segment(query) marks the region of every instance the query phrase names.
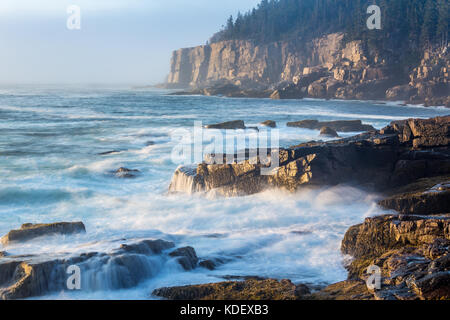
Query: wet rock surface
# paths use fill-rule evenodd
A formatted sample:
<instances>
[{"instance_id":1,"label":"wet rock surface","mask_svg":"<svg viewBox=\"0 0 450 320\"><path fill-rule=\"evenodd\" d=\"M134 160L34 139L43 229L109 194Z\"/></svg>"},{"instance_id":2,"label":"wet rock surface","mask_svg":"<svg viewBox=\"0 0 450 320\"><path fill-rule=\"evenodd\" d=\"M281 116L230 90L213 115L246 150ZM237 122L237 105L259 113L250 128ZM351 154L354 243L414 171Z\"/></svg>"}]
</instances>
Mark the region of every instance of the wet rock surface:
<instances>
[{"instance_id":1,"label":"wet rock surface","mask_svg":"<svg viewBox=\"0 0 450 320\"><path fill-rule=\"evenodd\" d=\"M338 133L333 129L325 126L320 129L320 136L324 137L335 138L339 137Z\"/></svg>"},{"instance_id":2,"label":"wet rock surface","mask_svg":"<svg viewBox=\"0 0 450 320\"><path fill-rule=\"evenodd\" d=\"M222 282L218 283L177 287L163 288L157 289L153 291L152 295L162 297L171 300L296 300L311 293L306 285L295 285L289 280L283 280L279 281L271 279L261 280L250 279L252 280Z\"/></svg>"},{"instance_id":3,"label":"wet rock surface","mask_svg":"<svg viewBox=\"0 0 450 320\"><path fill-rule=\"evenodd\" d=\"M276 128L277 126L276 122L271 120L269 120L262 122L261 125L272 128Z\"/></svg>"},{"instance_id":4,"label":"wet rock surface","mask_svg":"<svg viewBox=\"0 0 450 320\"><path fill-rule=\"evenodd\" d=\"M335 131L344 132L356 132L375 131L374 127L370 125L363 124L361 120L345 120L333 121L321 122L317 120L303 120L299 121L293 122L288 122L287 125L289 127L296 127L303 128L320 130L325 127L327 127Z\"/></svg>"},{"instance_id":5,"label":"wet rock surface","mask_svg":"<svg viewBox=\"0 0 450 320\"><path fill-rule=\"evenodd\" d=\"M169 254L172 257L177 257L177 260L180 265L186 270L191 270L196 268L198 263L198 258L196 254L195 249L191 247L185 247L177 249Z\"/></svg>"},{"instance_id":6,"label":"wet rock surface","mask_svg":"<svg viewBox=\"0 0 450 320\"><path fill-rule=\"evenodd\" d=\"M136 169L130 169L123 167L122 167L113 172L113 174L118 178L136 178L140 173L140 171Z\"/></svg>"},{"instance_id":7,"label":"wet rock surface","mask_svg":"<svg viewBox=\"0 0 450 320\"><path fill-rule=\"evenodd\" d=\"M135 287L141 282L154 276L164 268L165 262L175 258L167 252L176 246L173 242L162 240L147 239L128 243L123 243L120 247L109 252L89 252L77 254L57 253L40 254L39 256L19 256L9 255L0 259L0 299L20 299L40 296L49 293L67 290L68 268L74 265L79 266L82 276L82 290L115 290ZM196 252L192 249L181 248L176 250L176 257L187 257L191 259ZM189 266L194 267L193 263Z\"/></svg>"},{"instance_id":8,"label":"wet rock surface","mask_svg":"<svg viewBox=\"0 0 450 320\"><path fill-rule=\"evenodd\" d=\"M6 235L1 238L1 242L5 247L13 242L25 242L41 236L58 235L69 235L79 233L85 233L86 231L84 224L81 222L58 222L60 223L40 224L23 224L20 229L12 230Z\"/></svg>"},{"instance_id":9,"label":"wet rock surface","mask_svg":"<svg viewBox=\"0 0 450 320\"><path fill-rule=\"evenodd\" d=\"M206 125L205 128L210 129L246 129L244 121L240 120L233 120L235 121L230 121L221 123Z\"/></svg>"},{"instance_id":10,"label":"wet rock surface","mask_svg":"<svg viewBox=\"0 0 450 320\"><path fill-rule=\"evenodd\" d=\"M342 242L341 253L353 257L348 266L348 280L300 295L280 295L285 299L364 300L450 300L450 165L449 134L450 116L431 119L412 119L394 122L381 130L327 143L311 142L278 151L280 165L272 174L265 176L259 174L266 164L247 161L225 165L201 164L189 171L190 190L201 192L214 190L229 196L256 193L270 187L278 187L294 191L301 186L319 186L353 182L385 194L386 198L379 202L380 206L396 211L389 215L367 218L363 223L349 228ZM231 297L237 299L260 299L258 295L248 295L247 292L258 292L273 299L271 288L261 287L263 279L248 281L159 289L154 294L170 299L209 299ZM370 266L378 266L381 271L381 289L368 289L366 282L369 276L366 269Z\"/></svg>"},{"instance_id":11,"label":"wet rock surface","mask_svg":"<svg viewBox=\"0 0 450 320\"><path fill-rule=\"evenodd\" d=\"M368 132L352 137L329 142L312 142L285 149L269 150L268 157L264 155L239 162L235 161L227 164L219 164L203 163L196 166L177 168L170 187L171 192L206 192L213 191L226 196L237 196L257 193L270 188L280 188L294 191L303 186L319 186L349 183L380 192L385 192L390 189L395 189L423 178L450 175L450 151L448 147L450 116L425 120L413 119L393 123L382 130ZM262 175L262 171L270 167L273 155L279 159L278 166L274 165ZM236 155L222 156L218 156L222 159L237 159ZM306 125L312 127L318 126L318 122L308 121ZM249 149L244 154L252 154Z\"/></svg>"},{"instance_id":12,"label":"wet rock surface","mask_svg":"<svg viewBox=\"0 0 450 320\"><path fill-rule=\"evenodd\" d=\"M366 271L367 267L373 265L380 267L382 274L381 288L372 292L374 300L435 300L450 299L450 215L442 215L444 216L410 217L404 221L398 216L378 217L368 219L361 225L353 227L347 232L342 244L342 252L351 255L355 258L348 267L350 280L365 280L369 277Z\"/></svg>"},{"instance_id":13,"label":"wet rock surface","mask_svg":"<svg viewBox=\"0 0 450 320\"><path fill-rule=\"evenodd\" d=\"M426 215L431 213L435 214L444 213L450 213L450 190L444 190L442 191L430 189L423 192L399 194L385 199L379 202L381 206L387 209L391 209L404 214Z\"/></svg>"}]
</instances>

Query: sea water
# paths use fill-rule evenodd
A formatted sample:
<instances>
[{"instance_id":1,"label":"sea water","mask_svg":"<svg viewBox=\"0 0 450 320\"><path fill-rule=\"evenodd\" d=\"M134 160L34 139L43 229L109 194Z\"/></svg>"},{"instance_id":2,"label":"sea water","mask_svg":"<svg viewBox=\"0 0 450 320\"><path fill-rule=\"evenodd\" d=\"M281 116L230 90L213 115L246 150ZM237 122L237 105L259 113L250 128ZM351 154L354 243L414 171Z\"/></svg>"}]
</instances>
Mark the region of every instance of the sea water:
<instances>
[{"instance_id":1,"label":"sea water","mask_svg":"<svg viewBox=\"0 0 450 320\"><path fill-rule=\"evenodd\" d=\"M201 268L187 272L172 263L160 261L147 279L128 290L115 290L105 283L88 284L79 292L55 292L43 297L61 299L153 299L150 292L158 287L223 281L223 276L253 276L290 279L294 282L321 285L344 280L346 276L339 244L348 227L362 222L365 217L384 213L376 204L379 195L369 194L350 186L339 186L314 190L304 189L294 194L273 190L246 197L225 198L193 194L171 194L167 192L173 174L178 165L172 161L171 153L177 143L172 134L179 129L192 130L195 120L207 124L233 120L244 120L247 126L256 126L264 120L275 120L278 125L281 147L319 139L319 131L287 127L285 123L304 119L331 120L347 120L358 119L379 129L393 121L412 117L425 118L449 114L448 109L362 101L241 99L197 96L172 96L169 91L134 89L129 87L71 86L1 86L0 92L0 236L24 223L45 223L63 221L83 221L88 232L84 235L65 236L43 238L6 248L9 254L30 254L46 256L59 253L108 252L117 248L124 239L163 239L173 241L178 246L193 246L200 258L221 258L227 262L213 271ZM140 170L135 179L121 179L110 173L121 167Z\"/></svg>"}]
</instances>

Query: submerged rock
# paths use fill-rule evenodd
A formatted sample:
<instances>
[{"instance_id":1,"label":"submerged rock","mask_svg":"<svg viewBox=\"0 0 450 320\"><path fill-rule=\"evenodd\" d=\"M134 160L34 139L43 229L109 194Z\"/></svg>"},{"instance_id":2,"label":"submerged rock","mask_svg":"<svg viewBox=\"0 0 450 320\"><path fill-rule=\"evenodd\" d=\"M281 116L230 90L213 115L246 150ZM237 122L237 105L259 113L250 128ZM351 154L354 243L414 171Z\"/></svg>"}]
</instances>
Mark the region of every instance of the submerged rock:
<instances>
[{"instance_id":1,"label":"submerged rock","mask_svg":"<svg viewBox=\"0 0 450 320\"><path fill-rule=\"evenodd\" d=\"M124 252L130 253L145 254L147 255L152 254L161 254L163 251L175 247L174 243L162 240L144 240L134 244L122 244L119 249Z\"/></svg>"},{"instance_id":2,"label":"submerged rock","mask_svg":"<svg viewBox=\"0 0 450 320\"><path fill-rule=\"evenodd\" d=\"M109 155L119 153L123 151L124 150L110 150L112 151L107 151L99 153L97 154L102 156Z\"/></svg>"},{"instance_id":3,"label":"submerged rock","mask_svg":"<svg viewBox=\"0 0 450 320\"><path fill-rule=\"evenodd\" d=\"M100 290L119 290L134 287L143 281L154 276L164 268L164 262L168 260L167 250L174 247L174 243L162 240L153 240L149 239L131 243L124 244L119 248L108 253L88 252L76 255L59 253L42 254L38 256L15 256L11 255L0 259L0 299L21 299L39 296L53 292L67 291L68 270L69 266L78 266L81 271L81 290L95 291Z\"/></svg>"},{"instance_id":4,"label":"submerged rock","mask_svg":"<svg viewBox=\"0 0 450 320\"><path fill-rule=\"evenodd\" d=\"M198 258L196 254L195 249L191 247L185 247L177 249L169 254L172 257L177 257L177 260L180 265L186 270L191 270L196 268L198 263Z\"/></svg>"},{"instance_id":5,"label":"submerged rock","mask_svg":"<svg viewBox=\"0 0 450 320\"><path fill-rule=\"evenodd\" d=\"M261 122L261 125L272 128L276 128L277 127L276 122L271 120L266 120L268 121Z\"/></svg>"},{"instance_id":6,"label":"submerged rock","mask_svg":"<svg viewBox=\"0 0 450 320\"><path fill-rule=\"evenodd\" d=\"M199 266L205 268L209 270L214 270L220 265L224 264L226 260L227 259L216 258L212 258L214 259L209 259L203 260L199 262Z\"/></svg>"},{"instance_id":7,"label":"submerged rock","mask_svg":"<svg viewBox=\"0 0 450 320\"><path fill-rule=\"evenodd\" d=\"M162 297L171 300L296 300L310 293L309 289L304 285L295 285L289 280L283 280L279 281L271 279L265 280L257 280L235 281L207 284L166 288L162 288L154 290L152 295Z\"/></svg>"},{"instance_id":8,"label":"submerged rock","mask_svg":"<svg viewBox=\"0 0 450 320\"><path fill-rule=\"evenodd\" d=\"M341 132L358 132L373 131L377 130L373 126L364 124L363 125L361 120L343 120L333 121L321 122L317 120L302 120L295 122L288 122L287 125L289 127L295 127L319 130L324 127L328 127L336 131Z\"/></svg>"},{"instance_id":9,"label":"submerged rock","mask_svg":"<svg viewBox=\"0 0 450 320\"><path fill-rule=\"evenodd\" d=\"M206 125L205 128L210 129L246 129L244 121L240 120L236 120L234 121L230 121L221 123Z\"/></svg>"},{"instance_id":10,"label":"submerged rock","mask_svg":"<svg viewBox=\"0 0 450 320\"><path fill-rule=\"evenodd\" d=\"M61 223L41 224L23 224L20 229L16 230L12 230L6 235L1 238L1 243L6 246L13 242L23 242L31 240L38 237L58 234L63 235L67 235L86 232L84 224L81 222L59 222Z\"/></svg>"},{"instance_id":11,"label":"submerged rock","mask_svg":"<svg viewBox=\"0 0 450 320\"><path fill-rule=\"evenodd\" d=\"M114 172L115 176L119 178L134 178L141 172L138 170L134 169L130 169L123 167L122 167L115 171Z\"/></svg>"},{"instance_id":12,"label":"submerged rock","mask_svg":"<svg viewBox=\"0 0 450 320\"><path fill-rule=\"evenodd\" d=\"M327 137L339 137L338 133L333 129L329 127L322 127L320 130L320 136Z\"/></svg>"}]
</instances>

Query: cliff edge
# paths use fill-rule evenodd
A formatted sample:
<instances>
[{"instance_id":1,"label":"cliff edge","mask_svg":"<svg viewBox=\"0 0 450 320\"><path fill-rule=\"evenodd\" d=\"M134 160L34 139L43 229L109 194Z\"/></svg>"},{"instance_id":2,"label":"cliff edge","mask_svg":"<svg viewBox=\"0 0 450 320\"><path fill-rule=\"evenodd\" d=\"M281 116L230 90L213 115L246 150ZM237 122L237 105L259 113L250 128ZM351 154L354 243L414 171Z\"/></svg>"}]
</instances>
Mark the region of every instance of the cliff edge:
<instances>
[{"instance_id":1,"label":"cliff edge","mask_svg":"<svg viewBox=\"0 0 450 320\"><path fill-rule=\"evenodd\" d=\"M375 52L367 48L362 41L345 41L345 33L333 33L308 41L295 40L258 44L250 40L231 40L190 48L181 49L174 52L171 61L171 69L168 79L167 87L188 89L190 93L209 95L221 95L237 97L269 97L276 99L324 98L403 101L407 103L450 106L450 51L449 45L425 49L422 58L411 66L405 64L406 56Z\"/></svg>"}]
</instances>

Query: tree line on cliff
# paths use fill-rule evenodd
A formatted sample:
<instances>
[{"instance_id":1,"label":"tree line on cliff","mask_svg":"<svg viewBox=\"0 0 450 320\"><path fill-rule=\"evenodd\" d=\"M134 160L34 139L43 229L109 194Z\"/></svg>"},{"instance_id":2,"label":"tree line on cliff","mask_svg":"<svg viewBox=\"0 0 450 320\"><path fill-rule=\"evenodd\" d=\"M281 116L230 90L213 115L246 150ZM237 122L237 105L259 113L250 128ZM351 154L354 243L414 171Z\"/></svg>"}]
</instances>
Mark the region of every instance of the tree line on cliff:
<instances>
[{"instance_id":1,"label":"tree line on cliff","mask_svg":"<svg viewBox=\"0 0 450 320\"><path fill-rule=\"evenodd\" d=\"M263 0L256 8L244 14L238 13L236 18L230 17L222 29L210 39L211 43L227 40L252 40L259 44L277 41L294 39L305 40L336 32L344 32L346 40L361 40L368 46L376 50L377 48L405 46L409 48L421 48L432 45L446 45L449 38L449 0L297 0ZM382 30L369 30L366 26L366 21L369 16L366 10L372 4L378 5L381 9Z\"/></svg>"}]
</instances>

